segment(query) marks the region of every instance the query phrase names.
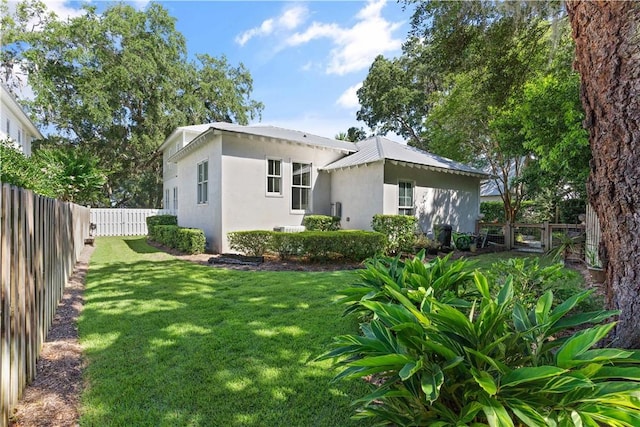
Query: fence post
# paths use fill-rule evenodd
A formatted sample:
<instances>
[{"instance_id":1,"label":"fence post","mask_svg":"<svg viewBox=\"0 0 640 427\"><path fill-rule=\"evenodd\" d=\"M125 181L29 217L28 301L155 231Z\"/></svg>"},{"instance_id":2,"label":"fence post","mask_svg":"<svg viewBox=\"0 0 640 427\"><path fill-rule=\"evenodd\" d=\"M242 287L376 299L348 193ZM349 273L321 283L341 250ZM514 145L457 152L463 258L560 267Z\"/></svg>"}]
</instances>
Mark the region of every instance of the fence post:
<instances>
[{"instance_id":1,"label":"fence post","mask_svg":"<svg viewBox=\"0 0 640 427\"><path fill-rule=\"evenodd\" d=\"M513 246L513 229L511 223L507 221L504 226L505 247L507 251L511 250Z\"/></svg>"},{"instance_id":2,"label":"fence post","mask_svg":"<svg viewBox=\"0 0 640 427\"><path fill-rule=\"evenodd\" d=\"M542 238L541 247L542 245L543 252L546 252L552 248L552 238L551 227L549 221L544 221L543 223Z\"/></svg>"}]
</instances>

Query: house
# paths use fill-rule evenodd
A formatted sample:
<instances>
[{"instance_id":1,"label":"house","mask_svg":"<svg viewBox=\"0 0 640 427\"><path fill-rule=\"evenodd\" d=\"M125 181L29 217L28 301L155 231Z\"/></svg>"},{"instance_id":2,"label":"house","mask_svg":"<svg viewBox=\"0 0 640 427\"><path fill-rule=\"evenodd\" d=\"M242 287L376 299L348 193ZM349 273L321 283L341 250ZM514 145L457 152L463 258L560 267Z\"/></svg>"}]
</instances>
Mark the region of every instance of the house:
<instances>
[{"instance_id":1,"label":"house","mask_svg":"<svg viewBox=\"0 0 640 427\"><path fill-rule=\"evenodd\" d=\"M210 251L228 252L227 233L233 231L263 229L269 230L279 227L300 228L305 214L340 215L343 229L371 229L371 221L374 214L403 214L416 216L423 231L429 233L437 223L451 224L454 230L472 232L479 214L480 181L487 178L487 173L382 137L374 137L355 143L326 138L298 131L269 126L245 126L223 123L179 127L162 143L165 208L177 213L179 225L204 229Z\"/></svg>"},{"instance_id":2,"label":"house","mask_svg":"<svg viewBox=\"0 0 640 427\"><path fill-rule=\"evenodd\" d=\"M21 152L27 156L31 156L31 144L33 140L42 139L44 137L25 113L14 97L4 85L0 84L0 140L11 140Z\"/></svg>"}]
</instances>

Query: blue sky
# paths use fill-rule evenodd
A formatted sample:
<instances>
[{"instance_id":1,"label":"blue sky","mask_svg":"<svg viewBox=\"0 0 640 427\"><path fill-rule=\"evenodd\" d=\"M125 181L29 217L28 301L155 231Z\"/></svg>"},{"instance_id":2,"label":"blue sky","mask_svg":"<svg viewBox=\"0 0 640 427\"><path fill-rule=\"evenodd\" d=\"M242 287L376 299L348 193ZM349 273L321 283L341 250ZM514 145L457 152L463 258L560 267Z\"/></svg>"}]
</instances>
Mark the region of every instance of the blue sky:
<instances>
[{"instance_id":1,"label":"blue sky","mask_svg":"<svg viewBox=\"0 0 640 427\"><path fill-rule=\"evenodd\" d=\"M206 53L216 56L226 55L232 65L243 63L254 79L253 98L265 104L261 123L301 130L329 137L354 126L367 128L365 124L356 120L356 112L359 108L355 92L365 77L374 58L379 54L391 57L398 55L409 28L410 10L403 11L402 5L393 0L371 0L363 1L159 1L176 20L177 29L186 37L189 54ZM75 15L79 2L45 1L60 17ZM148 1L128 2L139 8L147 7ZM100 8L108 6L108 2L94 2Z\"/></svg>"}]
</instances>

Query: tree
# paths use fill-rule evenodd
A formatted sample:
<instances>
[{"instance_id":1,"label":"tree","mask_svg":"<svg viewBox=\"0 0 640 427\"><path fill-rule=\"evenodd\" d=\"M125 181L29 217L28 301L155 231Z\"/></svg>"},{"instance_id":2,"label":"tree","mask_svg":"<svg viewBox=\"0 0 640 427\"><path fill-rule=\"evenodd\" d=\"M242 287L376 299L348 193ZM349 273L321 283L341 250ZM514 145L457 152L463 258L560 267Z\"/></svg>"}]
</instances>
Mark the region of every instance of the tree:
<instances>
[{"instance_id":1,"label":"tree","mask_svg":"<svg viewBox=\"0 0 640 427\"><path fill-rule=\"evenodd\" d=\"M346 141L355 142L361 141L367 138L367 134L365 130L361 127L359 128L355 127L351 127L345 132L341 132L335 136L335 139L340 140Z\"/></svg>"},{"instance_id":2,"label":"tree","mask_svg":"<svg viewBox=\"0 0 640 427\"><path fill-rule=\"evenodd\" d=\"M2 64L6 76L18 64L26 70L36 98L27 105L38 124L54 127L69 143L97 157L102 165L108 168L105 199L111 206L158 207L162 196L162 160L157 148L169 133L179 126L202 122L223 121L245 124L261 113L262 104L251 99L252 78L242 64L234 68L225 57L216 58L206 55L197 55L195 61L188 59L184 37L175 28L175 21L162 6L153 2L144 12L127 5L115 3L99 15L94 7L84 6L82 15L62 22L47 14L44 4L32 1L18 4L15 16L2 20L9 30L3 37Z\"/></svg>"},{"instance_id":3,"label":"tree","mask_svg":"<svg viewBox=\"0 0 640 427\"><path fill-rule=\"evenodd\" d=\"M593 159L587 187L589 201L599 217L602 235L599 256L605 260L607 301L609 307L621 310L615 333L616 344L628 348L640 348L640 239L640 152L639 148L640 138L640 55L638 39L640 32L640 4L633 2L588 2L569 0L566 5L576 45L575 67L581 76L581 96Z\"/></svg>"}]
</instances>

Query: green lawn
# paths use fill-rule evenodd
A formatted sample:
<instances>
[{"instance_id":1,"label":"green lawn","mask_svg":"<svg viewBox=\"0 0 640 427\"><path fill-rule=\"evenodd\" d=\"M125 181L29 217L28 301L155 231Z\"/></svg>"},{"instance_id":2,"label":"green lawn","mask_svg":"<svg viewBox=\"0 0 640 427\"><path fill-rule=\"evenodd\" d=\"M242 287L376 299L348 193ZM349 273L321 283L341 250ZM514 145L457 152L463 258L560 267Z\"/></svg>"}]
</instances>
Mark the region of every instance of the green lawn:
<instances>
[{"instance_id":1,"label":"green lawn","mask_svg":"<svg viewBox=\"0 0 640 427\"><path fill-rule=\"evenodd\" d=\"M341 317L343 307L333 303L339 290L351 283L357 276L353 271L333 272L258 272L217 269L180 261L147 245L143 237L129 238L98 238L87 278L84 310L79 321L79 335L87 357L86 388L82 398L81 426L336 426L364 425L349 419L353 413L352 400L365 394L366 385L356 382L330 383L335 373L329 361L313 362L314 358L324 352L335 335L356 332L357 319Z\"/></svg>"}]
</instances>

